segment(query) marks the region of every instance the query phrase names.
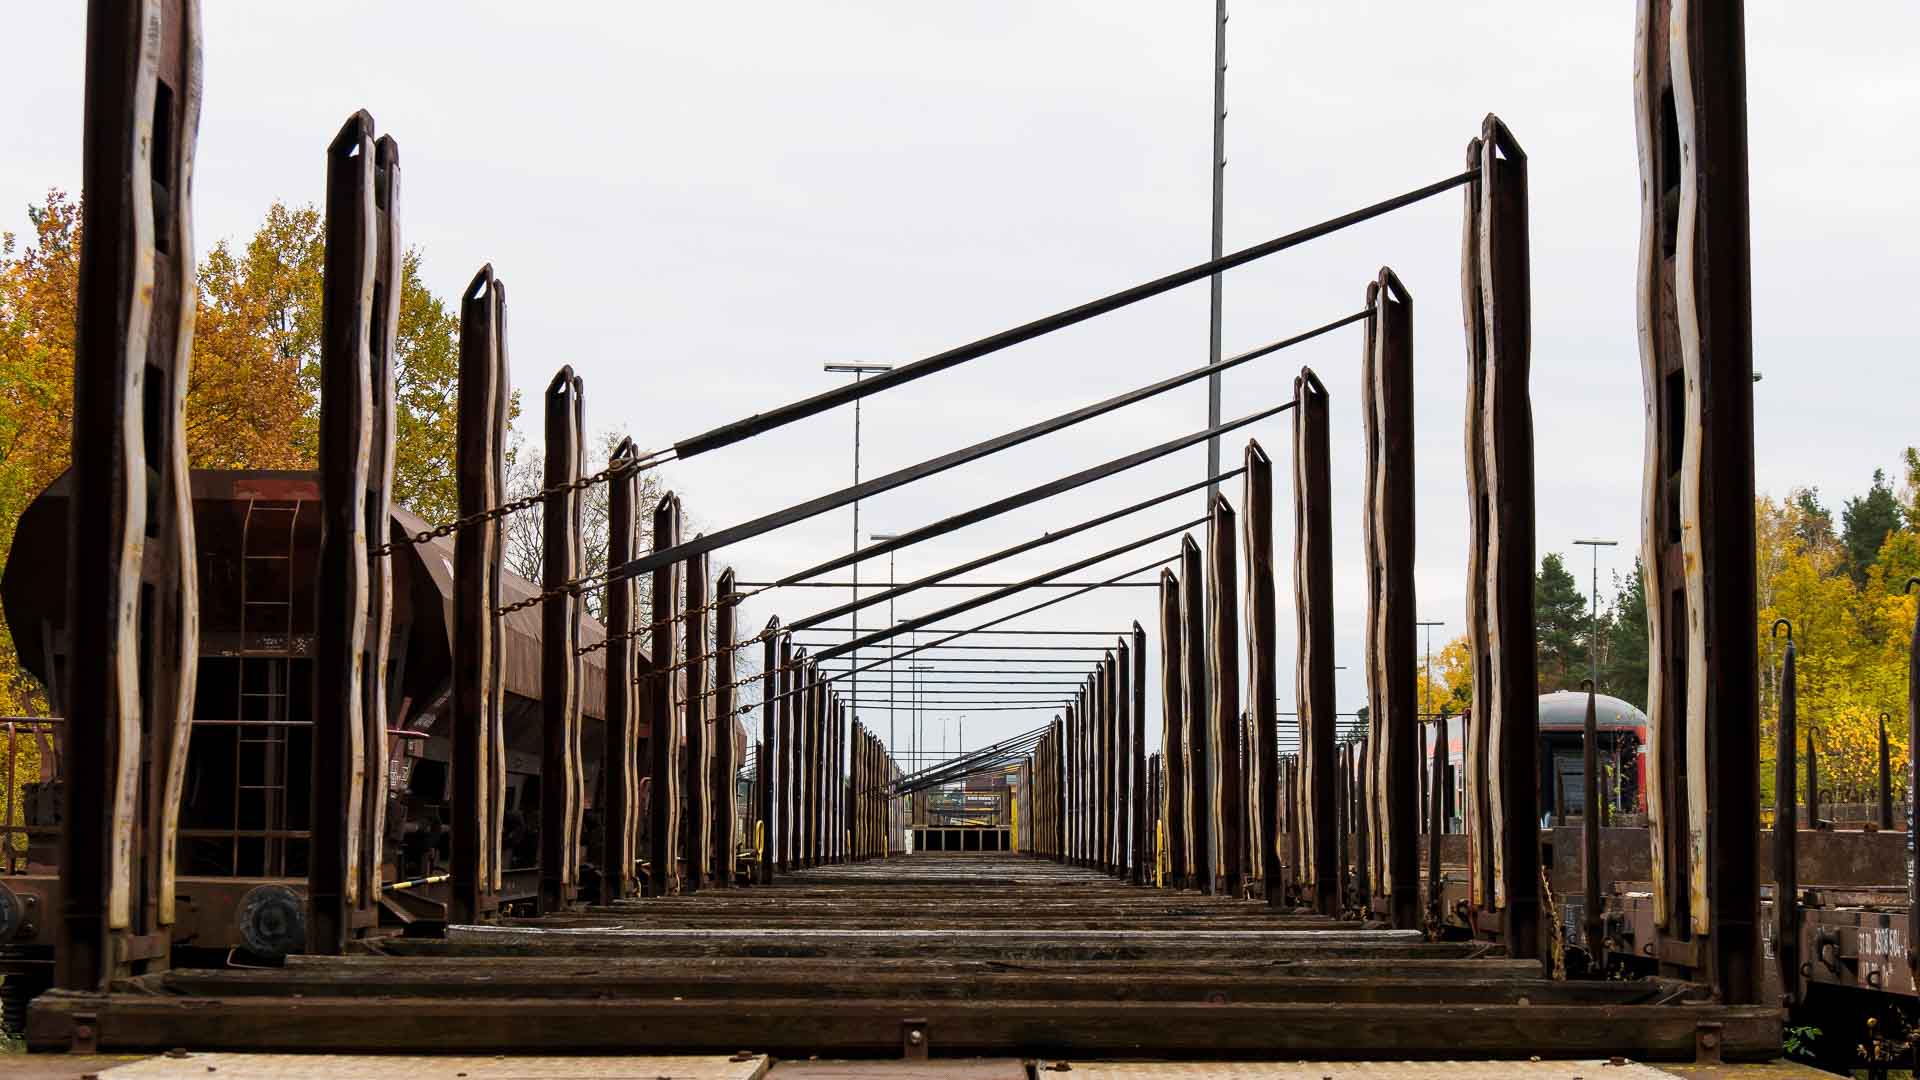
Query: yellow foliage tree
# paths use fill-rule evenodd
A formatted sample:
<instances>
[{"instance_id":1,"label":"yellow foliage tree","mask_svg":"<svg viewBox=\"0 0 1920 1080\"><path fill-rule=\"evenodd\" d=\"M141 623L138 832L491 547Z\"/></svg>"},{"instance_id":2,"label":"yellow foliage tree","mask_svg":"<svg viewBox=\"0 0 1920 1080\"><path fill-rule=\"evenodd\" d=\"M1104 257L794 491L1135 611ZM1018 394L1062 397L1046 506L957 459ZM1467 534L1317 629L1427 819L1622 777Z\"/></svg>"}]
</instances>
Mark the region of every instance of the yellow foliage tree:
<instances>
[{"instance_id":1,"label":"yellow foliage tree","mask_svg":"<svg viewBox=\"0 0 1920 1080\"><path fill-rule=\"evenodd\" d=\"M1814 730L1823 802L1872 803L1878 796L1878 723L1882 713L1905 720L1907 704L1908 639L1915 615L1915 598L1900 594L1907 566L1920 565L1920 543L1905 529L1889 533L1874 564L1859 585L1848 573L1844 549L1808 512L1813 501L1797 490L1782 504L1764 496L1756 500L1756 559L1760 639L1763 802L1772 805L1784 639L1769 633L1776 619L1787 618L1795 633L1799 727ZM1887 724L1896 804L1904 799L1908 741L1904 721ZM1804 784L1804 760L1798 774ZM1805 753L1804 735L1798 752Z\"/></svg>"}]
</instances>

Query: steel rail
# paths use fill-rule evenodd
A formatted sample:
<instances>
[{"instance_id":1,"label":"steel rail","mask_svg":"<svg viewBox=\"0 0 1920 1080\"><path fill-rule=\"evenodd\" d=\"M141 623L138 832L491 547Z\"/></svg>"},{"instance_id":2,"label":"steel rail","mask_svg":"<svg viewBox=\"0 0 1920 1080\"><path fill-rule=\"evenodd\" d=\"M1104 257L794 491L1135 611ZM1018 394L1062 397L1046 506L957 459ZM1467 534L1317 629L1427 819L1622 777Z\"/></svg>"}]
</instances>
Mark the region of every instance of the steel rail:
<instances>
[{"instance_id":1,"label":"steel rail","mask_svg":"<svg viewBox=\"0 0 1920 1080\"><path fill-rule=\"evenodd\" d=\"M791 585L937 537L1063 493L1201 443L1207 439L1255 423L1292 408L1295 403L1288 401L1272 408L1182 436L1075 472L970 510L955 514L862 549L855 550L782 577L773 587Z\"/></svg>"},{"instance_id":2,"label":"steel rail","mask_svg":"<svg viewBox=\"0 0 1920 1080\"><path fill-rule=\"evenodd\" d=\"M991 620L972 630L960 631L926 645L911 646L894 657L881 659L837 673L823 681L831 683L847 677L917 653L924 649L935 647L955 639L1035 612L1082 595L1091 589L1084 589L1054 597L1023 609ZM1117 579L1158 568L1181 557L1177 554L1154 561L1144 566L1115 575Z\"/></svg>"},{"instance_id":3,"label":"steel rail","mask_svg":"<svg viewBox=\"0 0 1920 1080\"><path fill-rule=\"evenodd\" d=\"M905 633L915 632L933 623L998 601L1017 594L1034 585L1075 573L1152 543L1172 537L1206 522L1208 518L1204 516L1168 528L1034 576L1020 583L961 601L922 616L899 621L888 627L868 633L845 643L820 650L815 659L826 659L867 648Z\"/></svg>"},{"instance_id":4,"label":"steel rail","mask_svg":"<svg viewBox=\"0 0 1920 1080\"><path fill-rule=\"evenodd\" d=\"M843 580L794 582L785 584L769 581L743 581L737 583L740 588L751 588L759 590L806 588L837 589L849 589L853 583ZM919 586L925 588L991 588L1004 586L1006 582L965 581L961 582L930 582ZM1105 588L1158 587L1158 582L1123 582L1099 586ZM1073 588L1088 584L1083 582L1049 583L1049 588Z\"/></svg>"},{"instance_id":5,"label":"steel rail","mask_svg":"<svg viewBox=\"0 0 1920 1080\"><path fill-rule=\"evenodd\" d=\"M868 499L1148 399L1231 368L1277 352L1371 317L1370 310L1361 310L1297 335L1258 347L1215 364L1202 365L1079 408L876 477L643 556L604 573L599 580L609 583L629 578L788 526L862 499Z\"/></svg>"},{"instance_id":6,"label":"steel rail","mask_svg":"<svg viewBox=\"0 0 1920 1080\"><path fill-rule=\"evenodd\" d=\"M980 556L864 597L859 598L793 622L790 628L796 632L820 628L830 620L877 604L894 600L918 589L1060 541L1210 486L1239 474L1243 469L1235 469L1191 484L1187 484L985 555ZM1005 583L994 587L999 590L1031 588L1052 582L1050 577L1047 582L1033 581ZM1082 632L1072 630L1032 630L1025 633L1040 635L1070 635ZM1111 633L1107 631L1086 631L1090 634Z\"/></svg>"},{"instance_id":7,"label":"steel rail","mask_svg":"<svg viewBox=\"0 0 1920 1080\"><path fill-rule=\"evenodd\" d=\"M771 430L1099 316L1226 271L1419 202L1473 181L1478 172L1470 170L1370 205L977 340L811 396L678 441L672 446L676 457L683 460ZM1221 365L1209 364L1202 372L1216 372Z\"/></svg>"}]
</instances>

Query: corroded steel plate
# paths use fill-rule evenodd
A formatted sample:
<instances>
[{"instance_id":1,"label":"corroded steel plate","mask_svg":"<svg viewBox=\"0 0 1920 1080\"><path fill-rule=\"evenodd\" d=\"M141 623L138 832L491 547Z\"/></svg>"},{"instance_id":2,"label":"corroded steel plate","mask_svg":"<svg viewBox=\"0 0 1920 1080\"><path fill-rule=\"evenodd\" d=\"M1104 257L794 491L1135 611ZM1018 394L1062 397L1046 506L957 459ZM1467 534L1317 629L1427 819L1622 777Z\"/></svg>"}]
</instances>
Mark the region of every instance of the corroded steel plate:
<instances>
[{"instance_id":1,"label":"corroded steel plate","mask_svg":"<svg viewBox=\"0 0 1920 1080\"><path fill-rule=\"evenodd\" d=\"M757 1054L738 1061L716 1056L476 1057L373 1055L191 1053L182 1057L157 1057L107 1070L101 1076L107 1080L300 1080L524 1080L758 1080L767 1073L768 1058Z\"/></svg>"}]
</instances>

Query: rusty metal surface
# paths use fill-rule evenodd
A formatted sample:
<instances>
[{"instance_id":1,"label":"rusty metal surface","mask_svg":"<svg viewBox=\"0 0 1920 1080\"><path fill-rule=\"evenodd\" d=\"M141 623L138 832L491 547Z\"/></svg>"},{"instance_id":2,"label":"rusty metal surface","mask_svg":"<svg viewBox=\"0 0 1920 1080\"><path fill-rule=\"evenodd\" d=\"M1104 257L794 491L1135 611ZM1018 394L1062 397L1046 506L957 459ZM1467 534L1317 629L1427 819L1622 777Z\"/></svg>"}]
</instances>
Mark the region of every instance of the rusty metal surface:
<instances>
[{"instance_id":1,"label":"rusty metal surface","mask_svg":"<svg viewBox=\"0 0 1920 1080\"><path fill-rule=\"evenodd\" d=\"M1648 1065L1624 1060L1616 1065L1604 1059L1572 1061L1511 1061L1247 1062L1070 1062L1071 1071L1056 1074L1047 1072L1049 1063L1042 1063L1041 1076L1056 1075L1073 1080L1128 1080L1150 1077L1187 1078L1194 1080L1405 1080L1451 1078L1465 1080L1668 1080L1673 1074Z\"/></svg>"},{"instance_id":2,"label":"rusty metal surface","mask_svg":"<svg viewBox=\"0 0 1920 1080\"><path fill-rule=\"evenodd\" d=\"M435 1080L571 1080L757 1080L767 1074L769 1062L765 1055L747 1055L744 1060L712 1056L628 1056L562 1057L494 1056L480 1057L371 1055L190 1053L177 1057L163 1055L105 1070L101 1077L121 1080L205 1080L211 1075L227 1080Z\"/></svg>"}]
</instances>

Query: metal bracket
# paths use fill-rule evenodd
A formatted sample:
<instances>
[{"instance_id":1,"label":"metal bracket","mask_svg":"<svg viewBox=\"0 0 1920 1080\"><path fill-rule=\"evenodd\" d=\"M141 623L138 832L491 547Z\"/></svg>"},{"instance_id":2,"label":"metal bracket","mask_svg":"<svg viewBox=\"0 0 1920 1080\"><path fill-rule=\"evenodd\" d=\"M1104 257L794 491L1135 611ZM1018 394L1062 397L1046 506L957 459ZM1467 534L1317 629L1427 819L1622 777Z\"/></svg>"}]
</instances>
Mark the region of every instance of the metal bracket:
<instances>
[{"instance_id":1,"label":"metal bracket","mask_svg":"<svg viewBox=\"0 0 1920 1080\"><path fill-rule=\"evenodd\" d=\"M923 1018L902 1019L900 1037L903 1060L924 1061L929 1058L930 1042L927 1019Z\"/></svg>"},{"instance_id":2,"label":"metal bracket","mask_svg":"<svg viewBox=\"0 0 1920 1080\"><path fill-rule=\"evenodd\" d=\"M1717 1065L1722 1062L1722 1049L1724 1025L1716 1022L1702 1022L1696 1024L1695 1032L1696 1064Z\"/></svg>"}]
</instances>

